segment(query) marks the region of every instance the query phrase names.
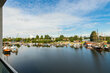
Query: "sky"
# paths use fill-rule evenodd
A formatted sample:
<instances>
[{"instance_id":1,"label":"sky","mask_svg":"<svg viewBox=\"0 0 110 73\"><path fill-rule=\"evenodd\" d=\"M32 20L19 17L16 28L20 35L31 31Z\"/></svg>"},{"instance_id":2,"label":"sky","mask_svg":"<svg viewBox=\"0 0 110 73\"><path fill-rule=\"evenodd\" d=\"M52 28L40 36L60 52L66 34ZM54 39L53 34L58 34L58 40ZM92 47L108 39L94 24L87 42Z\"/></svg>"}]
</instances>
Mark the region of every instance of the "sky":
<instances>
[{"instance_id":1,"label":"sky","mask_svg":"<svg viewBox=\"0 0 110 73\"><path fill-rule=\"evenodd\" d=\"M54 37L58 36L62 34L65 36L72 36L76 35L83 36L89 36L92 31L96 31L98 28L98 30L101 35L105 35L110 36L110 0L7 0L3 8L3 37L28 37L38 35L44 35L48 34Z\"/></svg>"}]
</instances>

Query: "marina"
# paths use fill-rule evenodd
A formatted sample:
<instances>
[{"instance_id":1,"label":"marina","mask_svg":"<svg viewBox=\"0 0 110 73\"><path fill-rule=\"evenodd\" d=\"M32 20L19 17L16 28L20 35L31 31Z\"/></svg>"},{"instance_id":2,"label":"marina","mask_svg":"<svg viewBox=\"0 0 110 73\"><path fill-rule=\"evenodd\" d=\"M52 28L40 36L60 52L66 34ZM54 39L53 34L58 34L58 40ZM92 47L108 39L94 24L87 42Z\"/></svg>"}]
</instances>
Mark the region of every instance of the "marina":
<instances>
[{"instance_id":1,"label":"marina","mask_svg":"<svg viewBox=\"0 0 110 73\"><path fill-rule=\"evenodd\" d=\"M0 0L0 73L110 73L110 20L109 22L110 16L110 0L56 0Z\"/></svg>"},{"instance_id":2,"label":"marina","mask_svg":"<svg viewBox=\"0 0 110 73\"><path fill-rule=\"evenodd\" d=\"M81 73L79 72L88 73L103 73L110 72L109 67L110 67L109 63L110 59L110 50L105 50L89 49L84 47L86 46L79 47L75 45L74 47L69 46L63 46L62 48L62 45L57 47L52 45L49 47L45 46L31 46L29 47L24 45L20 45L20 47L18 49L18 53L16 54L11 52L6 54L7 53L3 53L3 58L13 67L18 71L18 73L49 73L67 73L68 71L70 72ZM80 68L80 72L79 70Z\"/></svg>"},{"instance_id":3,"label":"marina","mask_svg":"<svg viewBox=\"0 0 110 73\"><path fill-rule=\"evenodd\" d=\"M93 42L87 41L85 41L81 42L60 42L46 43L21 43L19 42L15 43L9 42L5 42L3 43L4 47L3 45L3 50L6 50L4 49L9 50L9 45L11 50L13 49L13 50L18 48L16 46L20 46L22 45L30 47L33 46L34 46L38 47L36 46L41 47L49 47L53 46L58 47L65 47L66 45L66 47L70 46L71 47L75 47L80 48L78 47L85 46L86 48L95 49L106 49L104 50L110 49L110 44L107 44L107 42ZM13 45L17 45L15 46ZM4 45L5 44L7 45Z\"/></svg>"}]
</instances>

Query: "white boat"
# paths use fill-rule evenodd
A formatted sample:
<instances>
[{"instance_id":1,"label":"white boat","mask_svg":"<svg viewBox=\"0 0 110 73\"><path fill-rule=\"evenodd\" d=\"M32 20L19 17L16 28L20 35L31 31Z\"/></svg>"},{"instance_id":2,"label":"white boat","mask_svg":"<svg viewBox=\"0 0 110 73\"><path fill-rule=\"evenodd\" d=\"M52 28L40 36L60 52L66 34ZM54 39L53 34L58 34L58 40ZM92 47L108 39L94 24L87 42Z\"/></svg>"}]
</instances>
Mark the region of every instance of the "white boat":
<instances>
[{"instance_id":1,"label":"white boat","mask_svg":"<svg viewBox=\"0 0 110 73\"><path fill-rule=\"evenodd\" d=\"M16 46L13 46L10 48L12 52L16 52L18 50Z\"/></svg>"}]
</instances>

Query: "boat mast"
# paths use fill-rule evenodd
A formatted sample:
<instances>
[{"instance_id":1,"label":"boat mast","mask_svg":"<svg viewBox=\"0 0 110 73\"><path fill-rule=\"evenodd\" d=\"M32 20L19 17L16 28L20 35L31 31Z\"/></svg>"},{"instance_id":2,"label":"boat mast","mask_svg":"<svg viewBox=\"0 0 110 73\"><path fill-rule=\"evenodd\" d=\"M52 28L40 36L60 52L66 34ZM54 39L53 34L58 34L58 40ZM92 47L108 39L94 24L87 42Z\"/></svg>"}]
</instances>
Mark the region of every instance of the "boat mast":
<instances>
[{"instance_id":1,"label":"boat mast","mask_svg":"<svg viewBox=\"0 0 110 73\"><path fill-rule=\"evenodd\" d=\"M98 29L97 30L97 43L99 39Z\"/></svg>"}]
</instances>

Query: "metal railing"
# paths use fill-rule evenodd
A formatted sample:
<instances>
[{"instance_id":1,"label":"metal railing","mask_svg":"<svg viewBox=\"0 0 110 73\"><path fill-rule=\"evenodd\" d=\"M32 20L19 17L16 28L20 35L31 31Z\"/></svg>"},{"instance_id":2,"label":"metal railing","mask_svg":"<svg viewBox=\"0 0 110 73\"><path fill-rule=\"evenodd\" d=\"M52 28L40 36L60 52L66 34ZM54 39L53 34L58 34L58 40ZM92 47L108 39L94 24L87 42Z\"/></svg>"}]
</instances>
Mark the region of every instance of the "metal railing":
<instances>
[{"instance_id":1,"label":"metal railing","mask_svg":"<svg viewBox=\"0 0 110 73\"><path fill-rule=\"evenodd\" d=\"M8 73L18 73L12 66L7 63L4 59L0 58L0 61L4 67L2 68L6 68L4 70ZM3 71L3 73L4 73L4 72Z\"/></svg>"}]
</instances>

